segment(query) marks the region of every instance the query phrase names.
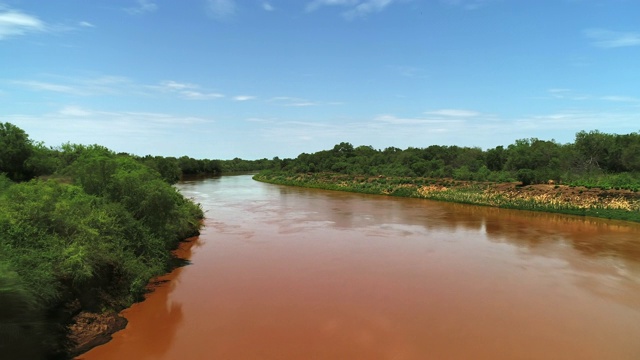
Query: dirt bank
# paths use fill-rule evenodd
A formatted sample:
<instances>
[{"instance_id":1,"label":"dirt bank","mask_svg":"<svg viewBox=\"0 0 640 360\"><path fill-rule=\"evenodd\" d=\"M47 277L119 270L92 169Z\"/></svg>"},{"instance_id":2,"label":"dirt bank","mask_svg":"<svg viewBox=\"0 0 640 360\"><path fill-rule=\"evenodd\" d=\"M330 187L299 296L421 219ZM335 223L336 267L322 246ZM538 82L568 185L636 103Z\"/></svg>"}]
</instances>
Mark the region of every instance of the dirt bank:
<instances>
[{"instance_id":1,"label":"dirt bank","mask_svg":"<svg viewBox=\"0 0 640 360\"><path fill-rule=\"evenodd\" d=\"M125 328L127 324L127 320L115 312L109 312L102 314L98 314L84 311L73 317L71 325L68 326L70 347L68 351L71 357L77 356L87 351L96 346L104 344L111 340L111 335L116 332Z\"/></svg>"},{"instance_id":2,"label":"dirt bank","mask_svg":"<svg viewBox=\"0 0 640 360\"><path fill-rule=\"evenodd\" d=\"M635 192L628 190L613 189L605 190L597 188L590 188L579 186L556 185L540 184L523 186L519 186L519 183L488 184L489 189L508 196L514 197L541 198L546 197L555 199L560 202L579 204L586 206L604 202L614 203L618 201L622 207L622 202L631 203L640 201L640 192Z\"/></svg>"}]
</instances>

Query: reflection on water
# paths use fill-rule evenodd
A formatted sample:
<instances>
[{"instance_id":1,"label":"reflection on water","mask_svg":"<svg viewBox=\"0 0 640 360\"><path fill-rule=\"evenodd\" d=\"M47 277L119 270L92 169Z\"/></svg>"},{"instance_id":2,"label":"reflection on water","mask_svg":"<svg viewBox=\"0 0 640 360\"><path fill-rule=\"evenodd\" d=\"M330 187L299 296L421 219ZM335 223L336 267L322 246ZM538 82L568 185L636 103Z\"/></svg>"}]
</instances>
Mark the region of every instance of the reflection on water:
<instances>
[{"instance_id":1,"label":"reflection on water","mask_svg":"<svg viewBox=\"0 0 640 360\"><path fill-rule=\"evenodd\" d=\"M636 261L640 258L640 226L632 223L537 212L522 211L419 200L365 195L324 191L321 199L309 194L317 194L318 190L279 187L283 203L295 201L302 208L323 208L325 204L331 203L331 212L316 213L330 220L326 225L342 228L362 227L372 223L419 225L425 230L454 231L459 228L468 231L484 231L491 241L508 242L519 246L532 247L552 241L569 241L572 246L586 255L596 255L613 256ZM303 218L313 218L314 213L298 213ZM292 209L283 208L278 215L285 214ZM289 196L295 199L288 201Z\"/></svg>"},{"instance_id":2,"label":"reflection on water","mask_svg":"<svg viewBox=\"0 0 640 360\"><path fill-rule=\"evenodd\" d=\"M193 265L176 270L146 301L125 312L130 326L115 336L113 341L82 356L86 359L453 359L640 359L640 225L621 222L407 199L276 186L254 182L247 175L183 182L179 186L182 193L202 204L207 213L206 227L196 246L186 248Z\"/></svg>"}]
</instances>

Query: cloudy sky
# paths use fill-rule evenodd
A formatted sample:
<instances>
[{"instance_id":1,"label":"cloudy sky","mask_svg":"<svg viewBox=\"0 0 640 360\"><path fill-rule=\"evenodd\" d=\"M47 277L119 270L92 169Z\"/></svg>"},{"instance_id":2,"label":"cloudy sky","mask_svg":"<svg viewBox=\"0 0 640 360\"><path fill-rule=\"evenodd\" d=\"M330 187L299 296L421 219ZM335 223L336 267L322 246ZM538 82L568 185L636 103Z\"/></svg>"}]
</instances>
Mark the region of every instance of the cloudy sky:
<instances>
[{"instance_id":1,"label":"cloudy sky","mask_svg":"<svg viewBox=\"0 0 640 360\"><path fill-rule=\"evenodd\" d=\"M387 147L426 147L433 144L490 147L511 144L517 139L533 137L570 143L579 130L625 133L640 131L640 0L153 0L0 0L0 122L10 122L24 129L33 139L55 147L63 143L100 144L119 152L217 159L291 157L330 148L341 141L383 149Z\"/></svg>"}]
</instances>

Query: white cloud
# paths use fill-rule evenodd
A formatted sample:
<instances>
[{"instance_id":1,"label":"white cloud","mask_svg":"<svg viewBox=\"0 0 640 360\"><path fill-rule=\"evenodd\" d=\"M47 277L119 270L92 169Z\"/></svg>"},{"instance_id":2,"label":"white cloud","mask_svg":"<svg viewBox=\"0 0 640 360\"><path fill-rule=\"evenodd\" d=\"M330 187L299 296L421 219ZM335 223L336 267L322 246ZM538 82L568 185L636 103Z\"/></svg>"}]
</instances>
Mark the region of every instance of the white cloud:
<instances>
[{"instance_id":1,"label":"white cloud","mask_svg":"<svg viewBox=\"0 0 640 360\"><path fill-rule=\"evenodd\" d=\"M15 85L37 91L45 91L80 96L92 96L109 94L116 95L131 93L142 87L133 83L129 78L118 76L100 76L84 78L80 77L75 78L71 77L49 76L45 81L39 80L17 80L7 81L8 84Z\"/></svg>"},{"instance_id":2,"label":"white cloud","mask_svg":"<svg viewBox=\"0 0 640 360\"><path fill-rule=\"evenodd\" d=\"M18 10L14 10L2 5L0 1L0 40L4 40L12 37L34 33L42 32L51 33L61 33L73 31L79 28L84 28L95 27L95 25L86 21L80 21L72 24L58 23L57 24L47 23L35 16L24 13Z\"/></svg>"},{"instance_id":3,"label":"white cloud","mask_svg":"<svg viewBox=\"0 0 640 360\"><path fill-rule=\"evenodd\" d=\"M159 84L163 87L164 87L169 90L179 90L194 89L198 87L197 85L186 83L181 83L169 80L170 81L164 81Z\"/></svg>"},{"instance_id":4,"label":"white cloud","mask_svg":"<svg viewBox=\"0 0 640 360\"><path fill-rule=\"evenodd\" d=\"M7 84L15 85L36 91L45 91L78 96L119 95L139 95L146 96L162 94L174 94L181 98L191 100L210 100L224 98L224 94L214 91L207 90L196 84L186 83L169 80L163 81L156 85L148 85L136 83L128 78L120 76L109 76L107 75L88 78L58 77L49 77L48 81L34 80L17 80L7 81ZM253 98L245 95L234 99L240 101L249 100ZM50 78L54 78L52 82Z\"/></svg>"},{"instance_id":5,"label":"white cloud","mask_svg":"<svg viewBox=\"0 0 640 360\"><path fill-rule=\"evenodd\" d=\"M574 91L570 89L565 89L560 88L556 89L549 89L548 91L551 96L556 99L568 100L581 101L588 100L592 101L597 100L603 101L625 103L634 104L640 104L640 98L630 96L618 95L603 95L605 96L598 95L579 93Z\"/></svg>"},{"instance_id":6,"label":"white cloud","mask_svg":"<svg viewBox=\"0 0 640 360\"><path fill-rule=\"evenodd\" d=\"M281 149L286 148L289 153L284 155L281 151L280 156L295 156L302 152L307 152L314 147L318 150L326 149L335 144L342 141L347 141L355 145L370 145L376 148L383 148L393 146L404 148L409 146L424 147L434 144L456 143L460 145L462 140L467 140L467 136L460 130L467 130L472 135L468 137L477 140L477 124L469 123L462 119L431 119L427 117L403 117L390 114L382 114L371 118L353 119L330 119L326 121L275 121L265 124L255 123L257 131L265 139L276 142Z\"/></svg>"},{"instance_id":7,"label":"white cloud","mask_svg":"<svg viewBox=\"0 0 640 360\"><path fill-rule=\"evenodd\" d=\"M58 114L64 116L81 117L85 117L89 116L93 113L92 112L82 108L78 106L66 106L64 107L58 111Z\"/></svg>"},{"instance_id":8,"label":"white cloud","mask_svg":"<svg viewBox=\"0 0 640 360\"><path fill-rule=\"evenodd\" d=\"M74 105L69 105L52 112L36 115L27 115L7 114L2 117L27 131L31 138L46 142L50 146L56 146L68 142L82 144L99 144L117 151L124 151L141 155L153 153L159 149L166 151L175 145L168 140L172 138L181 138L176 144L183 141L188 142L188 138L193 136L185 128L201 128L205 125L214 123L213 119L152 112L116 111L106 111L85 108ZM186 154L180 151L177 155Z\"/></svg>"},{"instance_id":9,"label":"white cloud","mask_svg":"<svg viewBox=\"0 0 640 360\"><path fill-rule=\"evenodd\" d=\"M125 8L124 10L130 14L134 15L136 14L140 14L152 12L156 11L158 8L157 4L150 0L137 0L137 6L135 7Z\"/></svg>"},{"instance_id":10,"label":"white cloud","mask_svg":"<svg viewBox=\"0 0 640 360\"><path fill-rule=\"evenodd\" d=\"M437 110L424 113L430 115L436 115L450 117L475 117L480 115L480 113L479 112L461 109L439 109L441 110Z\"/></svg>"},{"instance_id":11,"label":"white cloud","mask_svg":"<svg viewBox=\"0 0 640 360\"><path fill-rule=\"evenodd\" d=\"M76 95L80 95L83 93L81 89L73 86L47 82L27 80L25 81L19 80L11 81L11 83L34 90L39 91L47 91L61 93L71 94Z\"/></svg>"},{"instance_id":12,"label":"white cloud","mask_svg":"<svg viewBox=\"0 0 640 360\"><path fill-rule=\"evenodd\" d=\"M621 32L602 29L588 29L583 32L585 36L591 40L593 45L598 47L605 48L630 47L631 46L640 46L640 32Z\"/></svg>"},{"instance_id":13,"label":"white cloud","mask_svg":"<svg viewBox=\"0 0 640 360\"><path fill-rule=\"evenodd\" d=\"M557 99L571 100L580 101L586 100L593 99L593 96L591 95L580 93L570 89L558 88L554 88L548 90L549 95L554 98Z\"/></svg>"},{"instance_id":14,"label":"white cloud","mask_svg":"<svg viewBox=\"0 0 640 360\"><path fill-rule=\"evenodd\" d=\"M221 20L226 19L231 17L235 14L237 6L236 5L235 0L207 0L207 10L212 17L216 19Z\"/></svg>"},{"instance_id":15,"label":"white cloud","mask_svg":"<svg viewBox=\"0 0 640 360\"><path fill-rule=\"evenodd\" d=\"M217 99L225 97L225 95L220 93L214 92L209 92L201 90L200 86L194 84L177 82L175 81L170 80L161 82L159 86L153 87L163 92L175 93L179 95L183 98L193 100L208 100Z\"/></svg>"},{"instance_id":16,"label":"white cloud","mask_svg":"<svg viewBox=\"0 0 640 360\"><path fill-rule=\"evenodd\" d=\"M186 91L181 91L180 93L183 97L187 99L198 100L208 100L222 98L226 96L224 94L216 93L206 93L198 91L188 90Z\"/></svg>"},{"instance_id":17,"label":"white cloud","mask_svg":"<svg viewBox=\"0 0 640 360\"><path fill-rule=\"evenodd\" d=\"M520 118L514 121L512 126L517 127L519 131L526 130L544 131L552 133L561 130L569 130L573 134L579 131L585 130L585 131L597 129L604 132L627 133L632 129L637 128L637 115L635 112L605 111L590 111L568 110L549 114L536 115Z\"/></svg>"},{"instance_id":18,"label":"white cloud","mask_svg":"<svg viewBox=\"0 0 640 360\"><path fill-rule=\"evenodd\" d=\"M359 17L368 15L370 13L380 12L393 3L393 0L369 0L361 3L356 6L352 9L345 12L343 14L346 18L351 19Z\"/></svg>"},{"instance_id":19,"label":"white cloud","mask_svg":"<svg viewBox=\"0 0 640 360\"><path fill-rule=\"evenodd\" d=\"M638 98L627 96L612 95L608 95L606 96L602 96L600 99L602 100L615 102L619 102L636 104L640 104L640 98Z\"/></svg>"},{"instance_id":20,"label":"white cloud","mask_svg":"<svg viewBox=\"0 0 640 360\"><path fill-rule=\"evenodd\" d=\"M233 100L238 101L245 101L252 100L256 98L255 96L245 95L239 95L234 97L233 96Z\"/></svg>"},{"instance_id":21,"label":"white cloud","mask_svg":"<svg viewBox=\"0 0 640 360\"><path fill-rule=\"evenodd\" d=\"M352 19L365 16L371 13L380 12L393 3L399 0L314 0L306 4L306 12L313 12L320 8L326 6L338 6L347 7L348 9L341 14L348 19Z\"/></svg>"},{"instance_id":22,"label":"white cloud","mask_svg":"<svg viewBox=\"0 0 640 360\"><path fill-rule=\"evenodd\" d=\"M262 4L262 8L266 11L274 11L275 9L273 5L272 6L269 2L265 2Z\"/></svg>"},{"instance_id":23,"label":"white cloud","mask_svg":"<svg viewBox=\"0 0 640 360\"><path fill-rule=\"evenodd\" d=\"M265 102L281 106L290 107L299 107L322 106L336 106L345 104L339 101L322 101L310 100L303 98L284 96L280 96L276 97L272 97Z\"/></svg>"},{"instance_id":24,"label":"white cloud","mask_svg":"<svg viewBox=\"0 0 640 360\"><path fill-rule=\"evenodd\" d=\"M30 32L46 31L46 24L36 17L14 10L4 10L0 7L0 40L3 40L15 36L23 35Z\"/></svg>"}]
</instances>

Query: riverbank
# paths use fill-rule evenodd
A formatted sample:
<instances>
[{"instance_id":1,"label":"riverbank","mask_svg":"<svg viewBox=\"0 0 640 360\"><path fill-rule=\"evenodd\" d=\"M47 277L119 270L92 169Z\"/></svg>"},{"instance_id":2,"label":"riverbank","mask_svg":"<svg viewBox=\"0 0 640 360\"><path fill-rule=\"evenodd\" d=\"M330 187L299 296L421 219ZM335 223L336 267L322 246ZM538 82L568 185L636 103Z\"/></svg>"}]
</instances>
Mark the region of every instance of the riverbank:
<instances>
[{"instance_id":1,"label":"riverbank","mask_svg":"<svg viewBox=\"0 0 640 360\"><path fill-rule=\"evenodd\" d=\"M418 198L495 207L556 213L640 222L640 193L628 190L611 189L607 190L558 184L542 184L522 186L518 183L499 183L460 181L449 179L436 179L415 177L359 176L330 173L288 173L271 171L257 174L252 179L268 183L371 194Z\"/></svg>"},{"instance_id":2,"label":"riverbank","mask_svg":"<svg viewBox=\"0 0 640 360\"><path fill-rule=\"evenodd\" d=\"M128 309L130 307L125 307L117 310L113 310L101 313L97 313L85 311L78 312L67 327L68 331L67 337L69 345L67 352L69 358L75 358L98 346L105 344L111 340L113 334L126 328L128 321L126 317L122 314L122 310ZM158 287L172 280L171 274L182 266L187 264L191 256L191 249L197 243L198 237L194 236L186 239L179 244L177 249L172 252L176 260L176 265L170 271L151 280L147 286L147 293L142 301L146 300L147 296L152 294Z\"/></svg>"},{"instance_id":3,"label":"riverbank","mask_svg":"<svg viewBox=\"0 0 640 360\"><path fill-rule=\"evenodd\" d=\"M112 311L105 313L94 313L83 311L73 317L72 322L68 327L69 332L67 338L71 344L67 352L71 359L97 346L102 345L111 340L111 335L125 328L127 324L127 320L116 312Z\"/></svg>"},{"instance_id":4,"label":"riverbank","mask_svg":"<svg viewBox=\"0 0 640 360\"><path fill-rule=\"evenodd\" d=\"M150 280L170 271L180 264L171 253L182 241L199 233L204 215L199 205L181 195L175 188L163 181L151 177L153 173L145 173L145 168L128 161L129 168L117 173L107 190L115 192L101 196L86 193L82 187L67 183L62 179L35 180L19 183L6 182L0 188L0 302L4 311L0 311L0 353L12 359L65 359L108 340L110 334L125 326L125 322L116 315L119 311L144 298Z\"/></svg>"},{"instance_id":5,"label":"riverbank","mask_svg":"<svg viewBox=\"0 0 640 360\"><path fill-rule=\"evenodd\" d=\"M199 233L204 215L200 205L185 197L173 185L181 168L157 157L138 157L113 151L99 145L77 145L67 143L56 149L31 141L25 132L11 124L0 123L0 143L4 145L0 161L0 354L9 359L66 359L72 354L108 340L109 334L125 326L126 322L117 315L119 311L144 298L150 280L170 271L180 264L172 253L182 241Z\"/></svg>"}]
</instances>

